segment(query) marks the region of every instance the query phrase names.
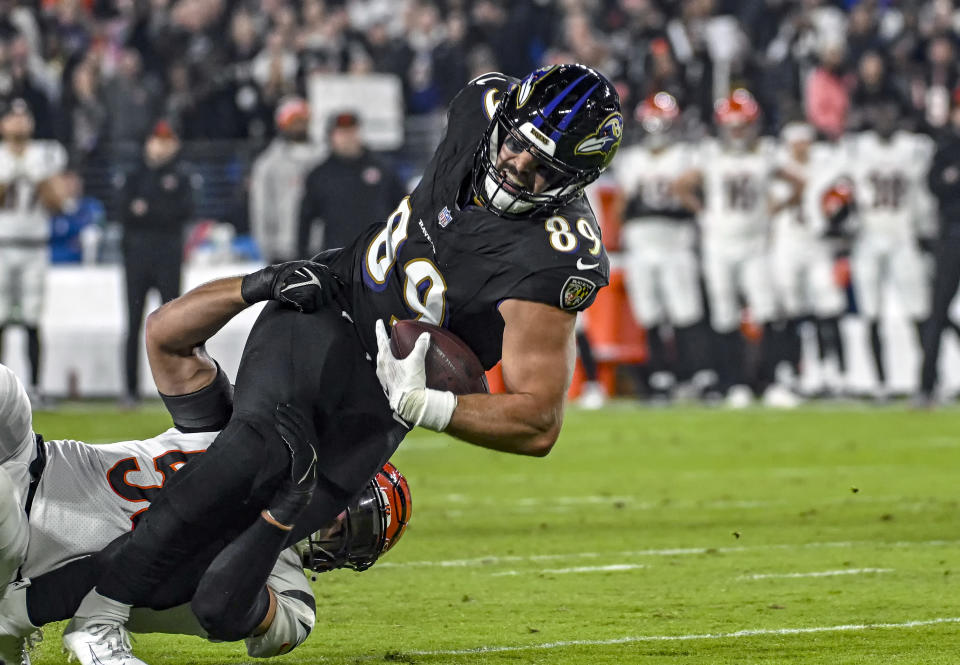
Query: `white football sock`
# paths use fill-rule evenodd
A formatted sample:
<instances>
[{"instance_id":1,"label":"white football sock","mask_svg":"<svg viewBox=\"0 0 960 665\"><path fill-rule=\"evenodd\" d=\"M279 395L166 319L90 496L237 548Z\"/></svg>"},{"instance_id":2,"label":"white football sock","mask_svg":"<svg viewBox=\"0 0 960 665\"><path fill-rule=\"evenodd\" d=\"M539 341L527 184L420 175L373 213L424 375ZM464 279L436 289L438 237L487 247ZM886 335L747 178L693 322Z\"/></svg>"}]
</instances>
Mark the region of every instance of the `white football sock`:
<instances>
[{"instance_id":1,"label":"white football sock","mask_svg":"<svg viewBox=\"0 0 960 665\"><path fill-rule=\"evenodd\" d=\"M86 595L75 613L76 619L84 624L102 622L113 622L124 624L128 621L131 607L130 605L105 597L93 589Z\"/></svg>"}]
</instances>

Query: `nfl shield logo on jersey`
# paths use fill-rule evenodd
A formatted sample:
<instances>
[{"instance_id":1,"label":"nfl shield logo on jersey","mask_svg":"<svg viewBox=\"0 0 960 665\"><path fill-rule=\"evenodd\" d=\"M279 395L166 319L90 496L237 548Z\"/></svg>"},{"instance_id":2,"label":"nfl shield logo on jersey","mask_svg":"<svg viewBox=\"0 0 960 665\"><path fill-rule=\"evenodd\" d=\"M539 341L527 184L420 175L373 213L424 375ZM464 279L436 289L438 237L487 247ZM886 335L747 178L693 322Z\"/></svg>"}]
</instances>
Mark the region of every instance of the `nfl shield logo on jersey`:
<instances>
[{"instance_id":1,"label":"nfl shield logo on jersey","mask_svg":"<svg viewBox=\"0 0 960 665\"><path fill-rule=\"evenodd\" d=\"M571 276L566 281L563 287L561 297L561 307L564 309L575 309L588 300L596 289L596 284L589 280L581 277Z\"/></svg>"},{"instance_id":2,"label":"nfl shield logo on jersey","mask_svg":"<svg viewBox=\"0 0 960 665\"><path fill-rule=\"evenodd\" d=\"M438 222L441 228L445 228L447 226L453 221L453 217L448 207L445 206L438 215Z\"/></svg>"}]
</instances>

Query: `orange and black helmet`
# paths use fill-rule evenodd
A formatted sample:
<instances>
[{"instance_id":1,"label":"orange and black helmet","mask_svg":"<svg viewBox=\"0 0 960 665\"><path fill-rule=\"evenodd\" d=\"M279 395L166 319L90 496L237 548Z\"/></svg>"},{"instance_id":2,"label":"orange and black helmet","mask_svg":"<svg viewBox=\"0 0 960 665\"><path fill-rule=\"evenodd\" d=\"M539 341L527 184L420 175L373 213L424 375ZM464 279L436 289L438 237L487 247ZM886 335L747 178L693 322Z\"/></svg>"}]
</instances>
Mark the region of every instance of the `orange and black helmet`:
<instances>
[{"instance_id":1,"label":"orange and black helmet","mask_svg":"<svg viewBox=\"0 0 960 665\"><path fill-rule=\"evenodd\" d=\"M638 104L635 110L635 119L648 134L660 134L669 131L680 115L680 107L675 97L668 92L661 91L649 96Z\"/></svg>"},{"instance_id":2,"label":"orange and black helmet","mask_svg":"<svg viewBox=\"0 0 960 665\"><path fill-rule=\"evenodd\" d=\"M821 210L827 224L825 235L829 237L842 237L849 234L848 221L855 207L855 197L852 182L846 178L840 178L824 191L820 200Z\"/></svg>"},{"instance_id":3,"label":"orange and black helmet","mask_svg":"<svg viewBox=\"0 0 960 665\"><path fill-rule=\"evenodd\" d=\"M412 496L406 479L392 463L388 462L368 483L364 490L332 526L315 532L300 544L301 555L304 567L319 572L345 567L361 572L374 564L381 555L393 547L402 536L412 515Z\"/></svg>"},{"instance_id":4,"label":"orange and black helmet","mask_svg":"<svg viewBox=\"0 0 960 665\"><path fill-rule=\"evenodd\" d=\"M755 125L761 116L760 108L753 95L745 89L739 88L734 90L727 96L716 101L714 108L714 116L716 124L721 127Z\"/></svg>"}]
</instances>

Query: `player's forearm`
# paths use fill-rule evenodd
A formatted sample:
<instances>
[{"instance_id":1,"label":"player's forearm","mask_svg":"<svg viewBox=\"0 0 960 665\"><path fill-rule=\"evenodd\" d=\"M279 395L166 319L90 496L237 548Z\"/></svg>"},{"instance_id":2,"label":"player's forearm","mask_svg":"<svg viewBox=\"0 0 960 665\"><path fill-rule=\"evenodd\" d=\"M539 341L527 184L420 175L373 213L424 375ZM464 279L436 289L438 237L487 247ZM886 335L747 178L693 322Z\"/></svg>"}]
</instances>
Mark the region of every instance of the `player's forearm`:
<instances>
[{"instance_id":1,"label":"player's forearm","mask_svg":"<svg viewBox=\"0 0 960 665\"><path fill-rule=\"evenodd\" d=\"M202 344L216 333L229 321L248 306L241 296L242 276L221 279L206 283L163 305L148 316L146 324L147 349L152 348L178 355L191 355L194 348Z\"/></svg>"},{"instance_id":2,"label":"player's forearm","mask_svg":"<svg viewBox=\"0 0 960 665\"><path fill-rule=\"evenodd\" d=\"M563 404L546 404L529 394L476 394L460 396L452 418L445 432L475 445L499 451L532 456L545 456L550 452L559 434L562 424Z\"/></svg>"}]
</instances>

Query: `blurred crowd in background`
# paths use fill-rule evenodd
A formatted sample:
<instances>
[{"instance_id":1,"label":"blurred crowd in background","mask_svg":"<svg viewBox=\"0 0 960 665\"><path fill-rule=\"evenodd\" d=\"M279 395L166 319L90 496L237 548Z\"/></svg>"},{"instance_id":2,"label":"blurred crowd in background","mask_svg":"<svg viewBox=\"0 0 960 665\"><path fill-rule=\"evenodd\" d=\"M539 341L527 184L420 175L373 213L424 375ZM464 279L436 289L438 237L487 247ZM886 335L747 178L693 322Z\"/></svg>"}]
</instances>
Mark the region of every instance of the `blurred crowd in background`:
<instances>
[{"instance_id":1,"label":"blurred crowd in background","mask_svg":"<svg viewBox=\"0 0 960 665\"><path fill-rule=\"evenodd\" d=\"M138 221L148 217L145 194L130 190L138 172L157 168L145 146L161 141L174 144L168 157L176 182L160 179L152 191L161 197L175 189L192 200L168 230L185 242L187 258L200 246L227 245L226 260L282 260L344 242L392 208L396 195L417 178L443 127L445 106L468 79L493 70L519 77L542 65L571 61L593 66L613 80L623 100L626 145L642 142L646 133L638 120L645 104L658 93L669 92L678 107L677 136L692 143L716 134L715 105L736 89L749 90L759 107L759 133L777 137L787 123L804 122L825 142L870 127L870 107L894 104L899 128L932 136L947 127L958 86L960 11L948 0L201 0L0 0L0 103L24 100L34 120L33 139L57 141L66 149L71 203L51 223L54 262L120 262L141 232ZM309 82L319 75L353 77L386 75L397 81L404 133L399 144L375 155L363 141L364 100L347 99L319 122L310 115L318 100ZM351 229L334 222L332 192L349 192L348 185L329 184L338 173L365 192ZM161 287L145 276L137 289Z\"/></svg>"},{"instance_id":2,"label":"blurred crowd in background","mask_svg":"<svg viewBox=\"0 0 960 665\"><path fill-rule=\"evenodd\" d=\"M598 68L616 83L628 109L656 90L671 92L686 111L709 126L714 100L735 87L749 88L760 102L768 131L804 115L821 131L833 137L859 122L857 108L880 96L896 95L917 125L936 127L945 124L949 92L957 80L957 15L950 0L881 1L769 0L307 0L43 0L37 3L1 0L0 11L0 97L26 99L36 118L38 138L55 138L66 146L74 164L78 166L113 142L142 142L157 118L164 117L183 140L267 139L275 133L273 113L282 96L306 92L306 81L313 73L389 73L402 81L405 114L413 116L441 111L465 81L492 69L518 77L547 62L575 61Z\"/></svg>"}]
</instances>

